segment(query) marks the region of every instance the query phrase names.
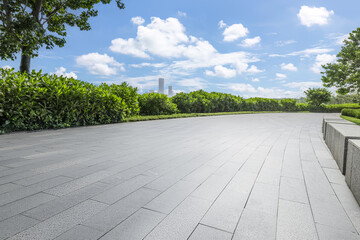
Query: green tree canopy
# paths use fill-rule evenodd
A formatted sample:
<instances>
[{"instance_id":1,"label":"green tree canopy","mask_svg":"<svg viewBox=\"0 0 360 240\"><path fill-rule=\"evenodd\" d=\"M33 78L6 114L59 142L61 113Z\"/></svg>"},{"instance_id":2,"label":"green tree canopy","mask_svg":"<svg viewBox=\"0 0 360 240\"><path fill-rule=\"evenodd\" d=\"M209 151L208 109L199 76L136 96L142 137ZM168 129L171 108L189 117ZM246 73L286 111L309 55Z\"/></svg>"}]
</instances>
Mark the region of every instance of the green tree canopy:
<instances>
[{"instance_id":1,"label":"green tree canopy","mask_svg":"<svg viewBox=\"0 0 360 240\"><path fill-rule=\"evenodd\" d=\"M322 74L323 74L322 80L324 84L324 86L329 87L335 86L337 89L337 93L342 94L355 93L359 96L360 86L360 28L356 28L358 29L354 31L349 35L348 39L344 40L344 45L341 50L337 55L338 59L335 63L330 63L323 66L325 70Z\"/></svg>"},{"instance_id":2,"label":"green tree canopy","mask_svg":"<svg viewBox=\"0 0 360 240\"><path fill-rule=\"evenodd\" d=\"M14 60L17 53L21 52L22 57L21 62L20 71L25 72L29 72L30 68L30 58L37 56L38 49L44 46L48 49L52 49L55 46L63 47L66 42L65 38L66 34L66 26L76 26L81 30L90 30L91 28L88 22L90 17L94 17L98 15L98 11L94 9L94 5L100 3L109 4L112 0L2 0L0 3L0 58L4 60ZM123 9L124 5L121 0L116 0L118 8Z\"/></svg>"},{"instance_id":3,"label":"green tree canopy","mask_svg":"<svg viewBox=\"0 0 360 240\"><path fill-rule=\"evenodd\" d=\"M322 103L326 103L330 101L331 99L331 92L324 88L310 88L307 90L303 92L306 94L306 100L309 104L317 107L321 105Z\"/></svg>"}]
</instances>

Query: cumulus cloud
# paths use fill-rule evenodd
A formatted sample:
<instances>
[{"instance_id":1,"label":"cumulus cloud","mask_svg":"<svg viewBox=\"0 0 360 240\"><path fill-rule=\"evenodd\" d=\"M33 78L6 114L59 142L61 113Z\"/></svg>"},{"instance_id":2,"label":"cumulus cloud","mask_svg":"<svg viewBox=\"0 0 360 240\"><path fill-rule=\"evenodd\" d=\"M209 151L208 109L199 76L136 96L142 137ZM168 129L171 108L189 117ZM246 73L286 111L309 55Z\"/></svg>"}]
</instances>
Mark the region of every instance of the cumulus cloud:
<instances>
[{"instance_id":1,"label":"cumulus cloud","mask_svg":"<svg viewBox=\"0 0 360 240\"><path fill-rule=\"evenodd\" d=\"M332 15L334 15L334 11L328 11L326 8L322 7L318 8L316 7L302 6L297 16L300 20L302 25L304 25L308 27L310 27L314 25L320 25L320 26L328 24L329 20Z\"/></svg>"},{"instance_id":2,"label":"cumulus cloud","mask_svg":"<svg viewBox=\"0 0 360 240\"><path fill-rule=\"evenodd\" d=\"M323 86L322 85L322 82L289 82L291 83L287 83L283 85L286 86L290 88L297 88L301 90L302 91L304 91L310 88L319 87Z\"/></svg>"},{"instance_id":3,"label":"cumulus cloud","mask_svg":"<svg viewBox=\"0 0 360 240\"><path fill-rule=\"evenodd\" d=\"M185 79L177 81L177 84L178 86L187 87L192 91L196 90L203 89L207 86L207 82L201 78L187 78L189 79Z\"/></svg>"},{"instance_id":4,"label":"cumulus cloud","mask_svg":"<svg viewBox=\"0 0 360 240\"><path fill-rule=\"evenodd\" d=\"M224 78L232 78L236 76L236 70L227 68L220 65L214 67L214 71L207 70L206 69L205 74L209 76L214 76Z\"/></svg>"},{"instance_id":5,"label":"cumulus cloud","mask_svg":"<svg viewBox=\"0 0 360 240\"><path fill-rule=\"evenodd\" d=\"M251 81L254 82L260 82L259 78L252 78Z\"/></svg>"},{"instance_id":6,"label":"cumulus cloud","mask_svg":"<svg viewBox=\"0 0 360 240\"><path fill-rule=\"evenodd\" d=\"M131 18L132 23L136 25L143 25L141 24L145 23L145 21L142 17L138 16L136 17Z\"/></svg>"},{"instance_id":7,"label":"cumulus cloud","mask_svg":"<svg viewBox=\"0 0 360 240\"><path fill-rule=\"evenodd\" d=\"M178 16L181 17L185 17L188 15L184 12L180 11L178 11Z\"/></svg>"},{"instance_id":8,"label":"cumulus cloud","mask_svg":"<svg viewBox=\"0 0 360 240\"><path fill-rule=\"evenodd\" d=\"M66 68L62 67L58 68L56 68L56 70L53 74L57 75L58 76L63 76L65 77L77 79L78 78L76 74L77 73L71 72L66 72Z\"/></svg>"},{"instance_id":9,"label":"cumulus cloud","mask_svg":"<svg viewBox=\"0 0 360 240\"><path fill-rule=\"evenodd\" d=\"M280 65L282 70L292 71L296 71L298 70L296 66L295 66L291 63L285 64L287 63L283 63Z\"/></svg>"},{"instance_id":10,"label":"cumulus cloud","mask_svg":"<svg viewBox=\"0 0 360 240\"><path fill-rule=\"evenodd\" d=\"M227 26L227 24L222 20L220 20L218 24L219 28L221 29Z\"/></svg>"},{"instance_id":11,"label":"cumulus cloud","mask_svg":"<svg viewBox=\"0 0 360 240\"><path fill-rule=\"evenodd\" d=\"M240 45L240 46L245 47L253 47L257 45L261 42L261 38L259 36L255 36L257 37L244 39Z\"/></svg>"},{"instance_id":12,"label":"cumulus cloud","mask_svg":"<svg viewBox=\"0 0 360 240\"><path fill-rule=\"evenodd\" d=\"M276 73L276 77L278 80L282 80L288 77L287 76L287 75L280 73Z\"/></svg>"},{"instance_id":13,"label":"cumulus cloud","mask_svg":"<svg viewBox=\"0 0 360 240\"><path fill-rule=\"evenodd\" d=\"M0 68L4 69L11 69L12 67L8 65L5 65Z\"/></svg>"},{"instance_id":14,"label":"cumulus cloud","mask_svg":"<svg viewBox=\"0 0 360 240\"><path fill-rule=\"evenodd\" d=\"M249 30L241 24L233 24L233 25L226 27L223 33L224 38L223 40L227 42L232 42L240 38L245 37L246 37L249 32Z\"/></svg>"},{"instance_id":15,"label":"cumulus cloud","mask_svg":"<svg viewBox=\"0 0 360 240\"><path fill-rule=\"evenodd\" d=\"M76 58L76 61L77 65L87 68L90 73L96 75L101 75L106 76L113 75L117 74L118 71L125 71L125 69L122 63L117 62L114 58L109 56L106 54L92 53L88 53L90 54L83 55Z\"/></svg>"},{"instance_id":16,"label":"cumulus cloud","mask_svg":"<svg viewBox=\"0 0 360 240\"><path fill-rule=\"evenodd\" d=\"M135 68L150 67L161 68L167 66L167 64L163 63L153 63L143 62L145 63L135 64L131 64L130 66Z\"/></svg>"},{"instance_id":17,"label":"cumulus cloud","mask_svg":"<svg viewBox=\"0 0 360 240\"><path fill-rule=\"evenodd\" d=\"M336 60L336 55L324 54L319 54L321 55L317 55L316 58L314 65L311 68L311 70L315 73L320 73L322 70L322 65L326 65L328 63L334 63Z\"/></svg>"},{"instance_id":18,"label":"cumulus cloud","mask_svg":"<svg viewBox=\"0 0 360 240\"><path fill-rule=\"evenodd\" d=\"M316 48L311 48L299 51L292 52L287 54L270 54L269 57L282 57L293 56L310 57L313 55L320 54L328 53L334 51L334 49L324 48L314 47Z\"/></svg>"},{"instance_id":19,"label":"cumulus cloud","mask_svg":"<svg viewBox=\"0 0 360 240\"><path fill-rule=\"evenodd\" d=\"M289 40L285 41L276 41L275 44L276 46L280 47L296 43L296 41L294 40Z\"/></svg>"},{"instance_id":20,"label":"cumulus cloud","mask_svg":"<svg viewBox=\"0 0 360 240\"><path fill-rule=\"evenodd\" d=\"M247 72L250 73L260 73L265 71L263 70L258 69L255 65L251 65L251 67L247 69Z\"/></svg>"}]
</instances>

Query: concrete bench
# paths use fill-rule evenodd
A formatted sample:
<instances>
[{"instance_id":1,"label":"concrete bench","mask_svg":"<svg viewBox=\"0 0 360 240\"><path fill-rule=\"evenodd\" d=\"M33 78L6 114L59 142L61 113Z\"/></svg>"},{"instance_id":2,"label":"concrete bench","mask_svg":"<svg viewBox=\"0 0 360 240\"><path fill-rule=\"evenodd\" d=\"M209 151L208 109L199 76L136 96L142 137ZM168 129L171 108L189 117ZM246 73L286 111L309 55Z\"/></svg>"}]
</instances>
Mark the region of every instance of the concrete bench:
<instances>
[{"instance_id":1,"label":"concrete bench","mask_svg":"<svg viewBox=\"0 0 360 240\"><path fill-rule=\"evenodd\" d=\"M323 119L322 127L322 131L324 139L325 141L326 135L326 131L328 122L329 123L335 123L344 124L355 125L355 124L342 118L339 116L324 116Z\"/></svg>"},{"instance_id":2,"label":"concrete bench","mask_svg":"<svg viewBox=\"0 0 360 240\"><path fill-rule=\"evenodd\" d=\"M360 139L360 126L355 125L351 124L335 123L327 123L325 141L328 147L337 163L342 174L345 174L346 170L346 163L348 143L349 139Z\"/></svg>"},{"instance_id":3,"label":"concrete bench","mask_svg":"<svg viewBox=\"0 0 360 240\"><path fill-rule=\"evenodd\" d=\"M357 201L360 203L360 140L349 140L348 144L347 159L346 175L345 176L346 181Z\"/></svg>"}]
</instances>

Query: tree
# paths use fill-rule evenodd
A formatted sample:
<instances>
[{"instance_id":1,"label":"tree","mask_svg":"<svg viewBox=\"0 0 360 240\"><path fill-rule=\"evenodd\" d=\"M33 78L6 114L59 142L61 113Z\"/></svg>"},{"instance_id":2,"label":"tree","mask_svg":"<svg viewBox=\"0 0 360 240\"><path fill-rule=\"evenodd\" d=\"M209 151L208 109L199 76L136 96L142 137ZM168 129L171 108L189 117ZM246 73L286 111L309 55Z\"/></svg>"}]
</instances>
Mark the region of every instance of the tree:
<instances>
[{"instance_id":1,"label":"tree","mask_svg":"<svg viewBox=\"0 0 360 240\"><path fill-rule=\"evenodd\" d=\"M360 28L356 28L358 29L349 34L348 39L344 40L344 45L341 50L337 55L338 59L335 63L330 63L323 66L326 71L321 73L325 75L323 75L322 80L325 87L335 86L338 94L356 93L359 97L360 85Z\"/></svg>"},{"instance_id":2,"label":"tree","mask_svg":"<svg viewBox=\"0 0 360 240\"><path fill-rule=\"evenodd\" d=\"M94 9L94 5L100 3L109 4L112 0L2 0L0 3L0 58L4 60L12 59L16 59L16 54L21 52L21 57L20 72L30 72L30 62L31 58L36 57L39 49L44 46L48 49L52 49L55 46L63 47L66 42L65 38L66 34L66 26L76 26L81 30L88 30L92 29L88 21L90 17L94 17L98 15L98 11ZM118 9L124 9L124 5L121 0L116 0Z\"/></svg>"},{"instance_id":3,"label":"tree","mask_svg":"<svg viewBox=\"0 0 360 240\"><path fill-rule=\"evenodd\" d=\"M310 88L307 90L303 92L306 94L306 102L310 105L318 107L319 106L323 103L326 103L330 101L331 99L331 92L324 88Z\"/></svg>"}]
</instances>

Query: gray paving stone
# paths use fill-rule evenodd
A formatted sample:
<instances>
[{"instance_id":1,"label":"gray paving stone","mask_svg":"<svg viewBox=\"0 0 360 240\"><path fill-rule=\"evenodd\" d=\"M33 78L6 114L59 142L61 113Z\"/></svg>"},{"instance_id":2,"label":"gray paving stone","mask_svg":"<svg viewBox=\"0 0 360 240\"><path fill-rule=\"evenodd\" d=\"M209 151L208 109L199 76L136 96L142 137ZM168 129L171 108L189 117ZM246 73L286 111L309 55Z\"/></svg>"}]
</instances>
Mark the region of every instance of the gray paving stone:
<instances>
[{"instance_id":1,"label":"gray paving stone","mask_svg":"<svg viewBox=\"0 0 360 240\"><path fill-rule=\"evenodd\" d=\"M358 234L350 232L340 230L324 225L320 224L316 224L317 230L318 230L319 238L321 240L359 240L360 238L360 237Z\"/></svg>"},{"instance_id":2,"label":"gray paving stone","mask_svg":"<svg viewBox=\"0 0 360 240\"><path fill-rule=\"evenodd\" d=\"M279 194L280 199L282 199L296 202L301 203L307 204L309 203L307 194L304 180L295 178L283 177L281 178L280 191L280 196Z\"/></svg>"},{"instance_id":3,"label":"gray paving stone","mask_svg":"<svg viewBox=\"0 0 360 240\"><path fill-rule=\"evenodd\" d=\"M23 188L23 186L12 183L5 183L7 184L0 185L0 194L6 193L12 191L17 190L21 188Z\"/></svg>"},{"instance_id":4,"label":"gray paving stone","mask_svg":"<svg viewBox=\"0 0 360 240\"><path fill-rule=\"evenodd\" d=\"M296 240L303 239L312 240L317 240L318 238L311 210L309 205L280 199L279 202L279 207L277 229L277 240Z\"/></svg>"},{"instance_id":5,"label":"gray paving stone","mask_svg":"<svg viewBox=\"0 0 360 240\"><path fill-rule=\"evenodd\" d=\"M56 198L57 197L47 194L41 193L37 193L37 194L27 197L0 207L0 221L4 220L8 218L16 215L32 208L37 206L41 204L52 200Z\"/></svg>"},{"instance_id":6,"label":"gray paving stone","mask_svg":"<svg viewBox=\"0 0 360 240\"><path fill-rule=\"evenodd\" d=\"M24 230L33 226L39 222L39 221L36 220L25 216L20 215L16 215L12 217L0 222L0 239L2 240L12 236Z\"/></svg>"},{"instance_id":7,"label":"gray paving stone","mask_svg":"<svg viewBox=\"0 0 360 240\"><path fill-rule=\"evenodd\" d=\"M23 214L32 218L44 221L45 220L63 211L80 203L105 190L109 186L101 183L95 183L88 186L71 193L71 194L60 197L46 203L42 204L23 213Z\"/></svg>"},{"instance_id":8,"label":"gray paving stone","mask_svg":"<svg viewBox=\"0 0 360 240\"><path fill-rule=\"evenodd\" d=\"M63 233L67 231L76 225L100 211L104 209L108 205L90 200L88 200L67 210L32 227L15 235L8 239L35 239L39 240L46 239L52 239L57 237Z\"/></svg>"},{"instance_id":9,"label":"gray paving stone","mask_svg":"<svg viewBox=\"0 0 360 240\"><path fill-rule=\"evenodd\" d=\"M165 239L163 240L173 239L171 240L182 239L187 239L195 229L200 220L209 208L211 204L209 201L192 197L189 197L183 202L170 214L149 234L144 239L148 240L152 239L157 240Z\"/></svg>"},{"instance_id":10,"label":"gray paving stone","mask_svg":"<svg viewBox=\"0 0 360 240\"><path fill-rule=\"evenodd\" d=\"M255 183L255 184L248 201L246 207L248 209L254 210L266 213L272 215L276 216L277 214L277 208L279 196L279 186L276 186L268 184L258 183L259 182Z\"/></svg>"},{"instance_id":11,"label":"gray paving stone","mask_svg":"<svg viewBox=\"0 0 360 240\"><path fill-rule=\"evenodd\" d=\"M213 228L199 224L191 235L189 239L190 240L230 240L232 239L232 235L233 234L226 232Z\"/></svg>"},{"instance_id":12,"label":"gray paving stone","mask_svg":"<svg viewBox=\"0 0 360 240\"><path fill-rule=\"evenodd\" d=\"M68 231L55 238L55 240L96 240L100 238L103 234L102 232L82 225L76 225L76 226L72 228Z\"/></svg>"},{"instance_id":13,"label":"gray paving stone","mask_svg":"<svg viewBox=\"0 0 360 240\"><path fill-rule=\"evenodd\" d=\"M104 235L104 236L99 239L103 240L124 239L139 240L143 239L146 235L160 223L160 221L164 219L166 215L164 214L145 209L140 209L123 222Z\"/></svg>"},{"instance_id":14,"label":"gray paving stone","mask_svg":"<svg viewBox=\"0 0 360 240\"><path fill-rule=\"evenodd\" d=\"M108 232L108 231L119 224L153 199L161 192L150 189L142 188L131 194L119 201L111 205L102 211L90 218L83 222L83 225L96 229L104 233Z\"/></svg>"},{"instance_id":15,"label":"gray paving stone","mask_svg":"<svg viewBox=\"0 0 360 240\"><path fill-rule=\"evenodd\" d=\"M195 182L196 183L192 182L184 181L180 180L180 181L162 193L150 202L144 206L146 207L145 208L149 209L163 213L168 214L178 205L192 192L199 186L199 183Z\"/></svg>"}]
</instances>

